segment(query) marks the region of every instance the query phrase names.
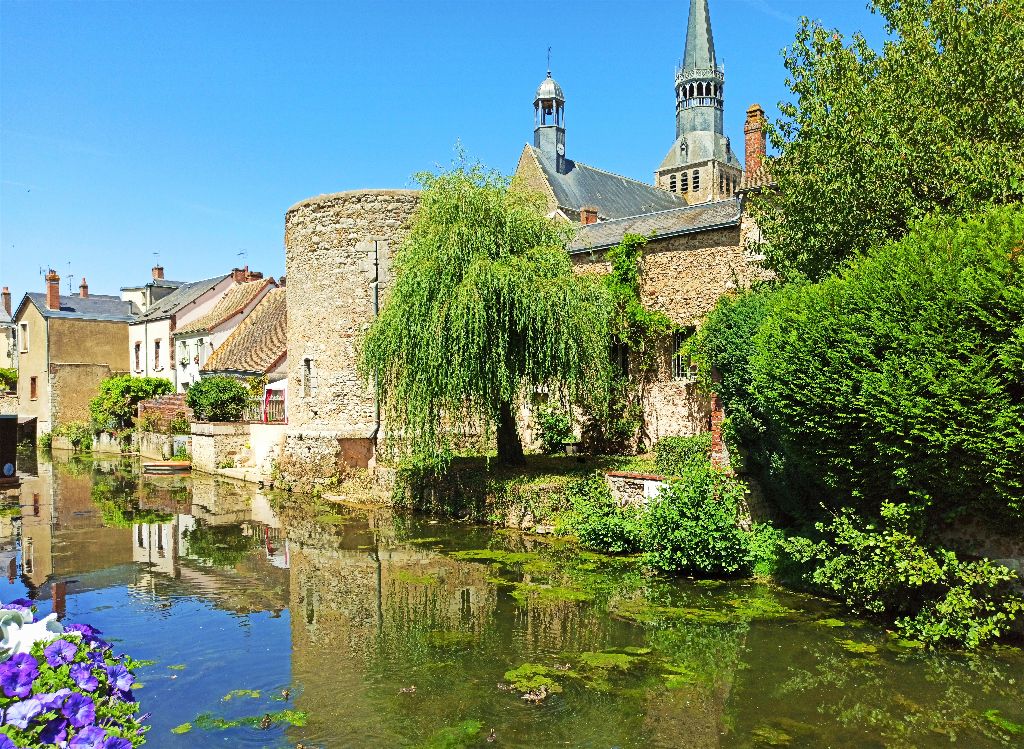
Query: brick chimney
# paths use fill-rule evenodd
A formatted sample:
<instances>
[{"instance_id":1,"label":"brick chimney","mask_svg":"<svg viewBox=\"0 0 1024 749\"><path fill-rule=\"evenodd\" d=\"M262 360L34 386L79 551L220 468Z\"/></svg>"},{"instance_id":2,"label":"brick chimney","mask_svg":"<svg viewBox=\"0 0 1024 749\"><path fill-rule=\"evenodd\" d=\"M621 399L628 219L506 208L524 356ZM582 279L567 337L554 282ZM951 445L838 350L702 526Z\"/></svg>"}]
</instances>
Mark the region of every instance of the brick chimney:
<instances>
[{"instance_id":1,"label":"brick chimney","mask_svg":"<svg viewBox=\"0 0 1024 749\"><path fill-rule=\"evenodd\" d=\"M594 206L583 206L580 210L580 222L585 225L593 224L598 222L598 209Z\"/></svg>"},{"instance_id":2,"label":"brick chimney","mask_svg":"<svg viewBox=\"0 0 1024 749\"><path fill-rule=\"evenodd\" d=\"M0 295L2 297L2 301L3 307L9 315L12 313L11 297L11 293L8 287L4 286Z\"/></svg>"},{"instance_id":3,"label":"brick chimney","mask_svg":"<svg viewBox=\"0 0 1024 749\"><path fill-rule=\"evenodd\" d=\"M762 107L755 103L748 108L744 127L745 143L745 170L748 176L759 170L766 155L765 113Z\"/></svg>"},{"instance_id":4,"label":"brick chimney","mask_svg":"<svg viewBox=\"0 0 1024 749\"><path fill-rule=\"evenodd\" d=\"M153 280L164 280L164 268L160 264L153 266L152 271L152 276Z\"/></svg>"},{"instance_id":5,"label":"brick chimney","mask_svg":"<svg viewBox=\"0 0 1024 749\"><path fill-rule=\"evenodd\" d=\"M82 298L88 298L88 285L84 276L82 279L79 288L79 296Z\"/></svg>"},{"instance_id":6,"label":"brick chimney","mask_svg":"<svg viewBox=\"0 0 1024 749\"><path fill-rule=\"evenodd\" d=\"M60 310L60 292L59 290L60 276L51 268L45 278L47 285L47 306L49 310Z\"/></svg>"},{"instance_id":7,"label":"brick chimney","mask_svg":"<svg viewBox=\"0 0 1024 749\"><path fill-rule=\"evenodd\" d=\"M247 279L248 273L249 273L247 264L244 268L232 268L232 277L234 283L244 283Z\"/></svg>"}]
</instances>

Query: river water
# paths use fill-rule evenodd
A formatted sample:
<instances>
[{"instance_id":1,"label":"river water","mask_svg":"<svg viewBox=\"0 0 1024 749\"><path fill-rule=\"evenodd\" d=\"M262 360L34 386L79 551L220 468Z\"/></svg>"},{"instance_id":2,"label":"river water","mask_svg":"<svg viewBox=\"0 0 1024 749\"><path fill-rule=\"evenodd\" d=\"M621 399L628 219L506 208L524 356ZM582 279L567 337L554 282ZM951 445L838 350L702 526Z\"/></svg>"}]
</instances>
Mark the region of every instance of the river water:
<instances>
[{"instance_id":1,"label":"river water","mask_svg":"<svg viewBox=\"0 0 1024 749\"><path fill-rule=\"evenodd\" d=\"M32 597L43 614L50 612L52 583L66 583L66 619L97 625L120 651L151 663L138 670L140 703L151 714L148 746L157 747L874 747L1024 747L1024 654L1011 646L972 655L919 650L872 624L849 617L825 601L752 582L705 583L654 576L639 561L588 554L568 544L379 510L344 508L306 498L268 495L249 485L200 477L140 477L137 463L53 455L22 483L19 504L0 515L0 598Z\"/></svg>"}]
</instances>

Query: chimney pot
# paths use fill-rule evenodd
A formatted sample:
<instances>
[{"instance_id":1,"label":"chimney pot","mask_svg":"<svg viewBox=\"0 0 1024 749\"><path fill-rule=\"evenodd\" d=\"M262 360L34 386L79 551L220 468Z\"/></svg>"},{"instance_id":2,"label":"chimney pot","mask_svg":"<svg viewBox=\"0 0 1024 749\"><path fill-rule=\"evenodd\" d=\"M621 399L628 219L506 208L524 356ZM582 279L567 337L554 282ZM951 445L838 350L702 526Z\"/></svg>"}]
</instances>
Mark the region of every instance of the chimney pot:
<instances>
[{"instance_id":1,"label":"chimney pot","mask_svg":"<svg viewBox=\"0 0 1024 749\"><path fill-rule=\"evenodd\" d=\"M598 209L594 206L583 206L580 211L580 219L582 224L586 225L593 224L598 222Z\"/></svg>"},{"instance_id":2,"label":"chimney pot","mask_svg":"<svg viewBox=\"0 0 1024 749\"><path fill-rule=\"evenodd\" d=\"M60 276L51 268L45 278L47 285L47 305L48 309L56 311L60 309L60 292L59 290Z\"/></svg>"},{"instance_id":3,"label":"chimney pot","mask_svg":"<svg viewBox=\"0 0 1024 749\"><path fill-rule=\"evenodd\" d=\"M2 298L2 303L5 310L10 315L12 311L11 300L11 295L10 291L8 287L4 286L0 295Z\"/></svg>"},{"instance_id":4,"label":"chimney pot","mask_svg":"<svg viewBox=\"0 0 1024 749\"><path fill-rule=\"evenodd\" d=\"M164 269L161 265L157 264L152 269L152 278L155 280L164 280Z\"/></svg>"},{"instance_id":5,"label":"chimney pot","mask_svg":"<svg viewBox=\"0 0 1024 749\"><path fill-rule=\"evenodd\" d=\"M80 293L80 298L88 298L88 285L84 276L82 279L79 287Z\"/></svg>"},{"instance_id":6,"label":"chimney pot","mask_svg":"<svg viewBox=\"0 0 1024 749\"><path fill-rule=\"evenodd\" d=\"M745 143L745 170L748 176L753 174L760 169L766 156L765 112L759 104L752 104L748 109L744 127Z\"/></svg>"}]
</instances>

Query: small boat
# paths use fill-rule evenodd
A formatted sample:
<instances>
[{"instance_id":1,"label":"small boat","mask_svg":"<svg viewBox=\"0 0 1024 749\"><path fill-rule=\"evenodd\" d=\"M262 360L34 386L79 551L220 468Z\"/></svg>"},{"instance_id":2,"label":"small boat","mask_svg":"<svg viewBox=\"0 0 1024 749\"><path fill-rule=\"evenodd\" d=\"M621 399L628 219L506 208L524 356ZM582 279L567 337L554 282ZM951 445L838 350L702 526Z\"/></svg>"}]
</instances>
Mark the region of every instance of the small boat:
<instances>
[{"instance_id":1,"label":"small boat","mask_svg":"<svg viewBox=\"0 0 1024 749\"><path fill-rule=\"evenodd\" d=\"M143 463L143 473L148 474L164 475L175 474L183 474L191 472L191 463L188 461L160 461L158 462L149 462Z\"/></svg>"}]
</instances>

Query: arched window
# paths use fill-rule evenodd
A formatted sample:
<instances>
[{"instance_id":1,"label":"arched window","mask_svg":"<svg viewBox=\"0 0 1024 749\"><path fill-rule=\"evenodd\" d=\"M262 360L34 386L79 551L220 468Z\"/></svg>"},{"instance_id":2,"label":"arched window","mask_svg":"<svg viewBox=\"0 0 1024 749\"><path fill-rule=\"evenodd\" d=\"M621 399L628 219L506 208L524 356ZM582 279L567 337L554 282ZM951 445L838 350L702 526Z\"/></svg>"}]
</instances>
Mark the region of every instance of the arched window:
<instances>
[{"instance_id":1,"label":"arched window","mask_svg":"<svg viewBox=\"0 0 1024 749\"><path fill-rule=\"evenodd\" d=\"M700 190L700 171L696 169L692 171L692 188L695 192Z\"/></svg>"},{"instance_id":2,"label":"arched window","mask_svg":"<svg viewBox=\"0 0 1024 749\"><path fill-rule=\"evenodd\" d=\"M688 192L688 172L682 172L680 176L680 192L684 193Z\"/></svg>"},{"instance_id":3,"label":"arched window","mask_svg":"<svg viewBox=\"0 0 1024 749\"><path fill-rule=\"evenodd\" d=\"M670 191L674 193L677 192L677 177L675 174L671 174L669 181L669 187Z\"/></svg>"}]
</instances>

